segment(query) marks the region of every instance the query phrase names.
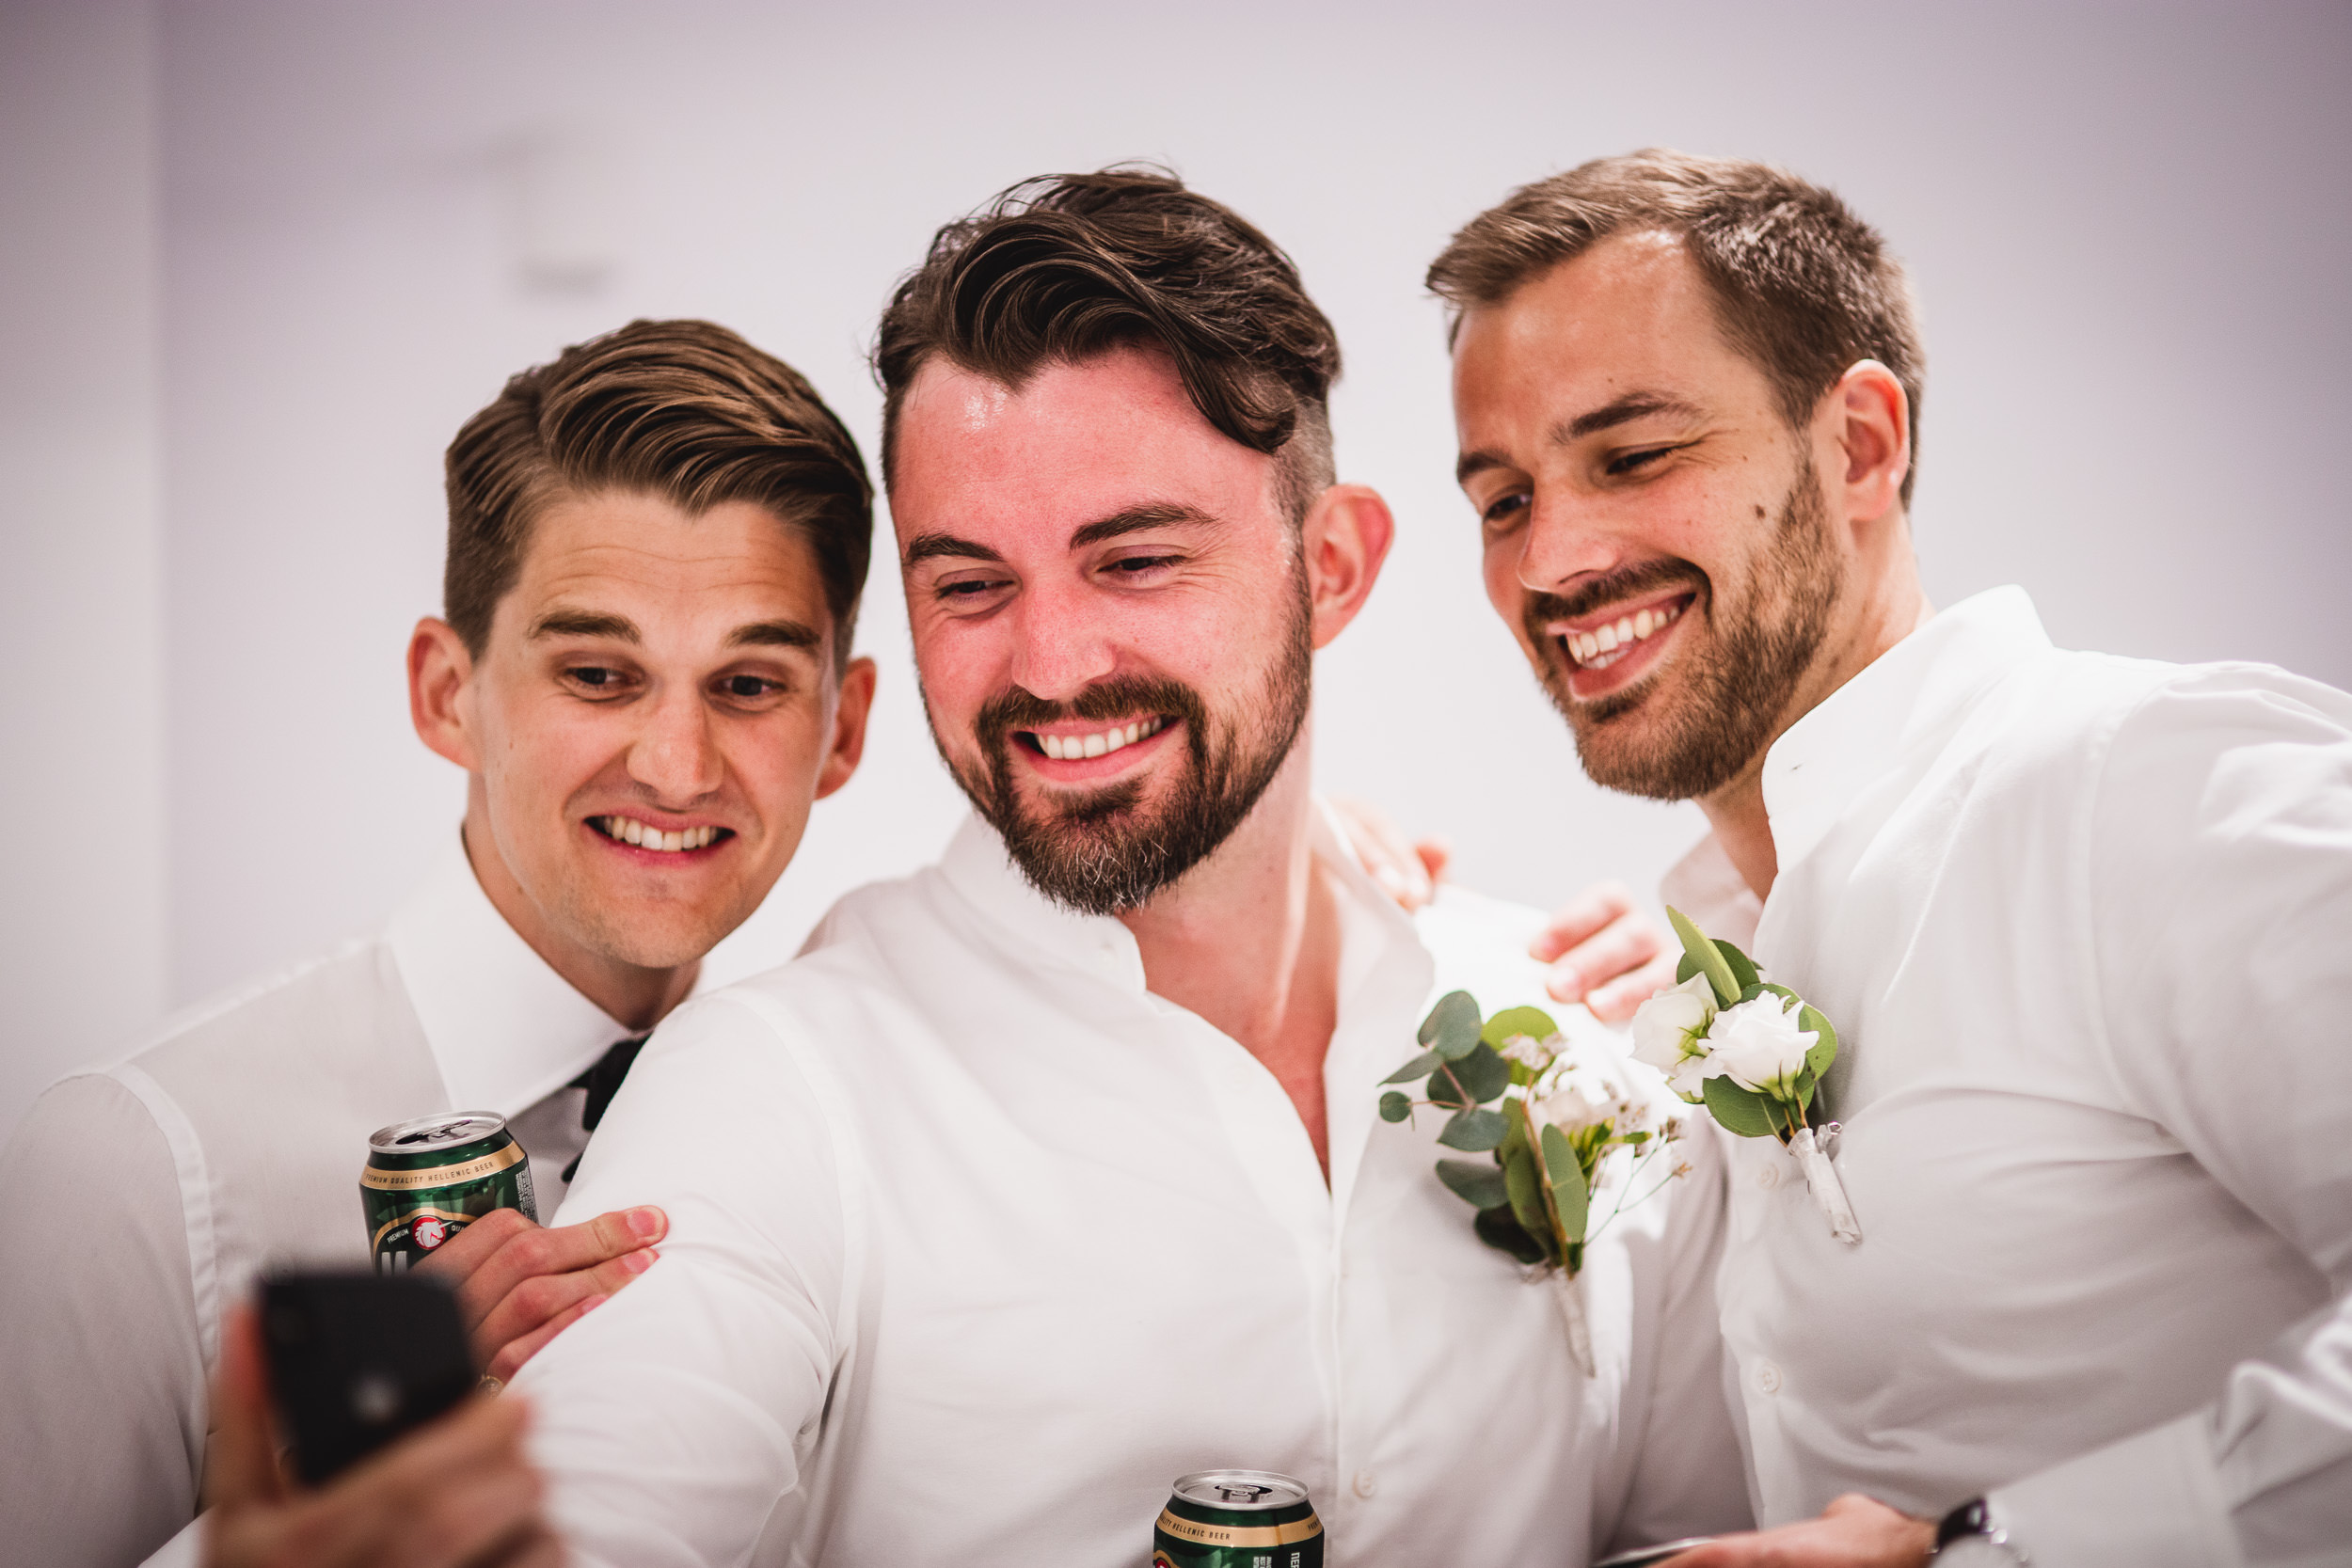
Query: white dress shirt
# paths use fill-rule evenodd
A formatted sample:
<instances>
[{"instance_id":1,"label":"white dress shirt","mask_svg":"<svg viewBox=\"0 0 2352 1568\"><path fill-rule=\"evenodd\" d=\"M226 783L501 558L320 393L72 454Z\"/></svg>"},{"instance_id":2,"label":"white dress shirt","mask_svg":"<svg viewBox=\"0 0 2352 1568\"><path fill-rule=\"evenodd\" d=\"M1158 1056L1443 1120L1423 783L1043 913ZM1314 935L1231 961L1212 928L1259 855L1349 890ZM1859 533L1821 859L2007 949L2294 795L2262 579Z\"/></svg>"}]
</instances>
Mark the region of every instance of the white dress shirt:
<instances>
[{"instance_id":1,"label":"white dress shirt","mask_svg":"<svg viewBox=\"0 0 2352 1568\"><path fill-rule=\"evenodd\" d=\"M1758 958L1836 1025L1843 1047L1826 1091L1844 1138L1836 1162L1865 1234L1853 1248L1834 1242L1791 1158L1770 1139L1730 1139L1733 1185L1721 1296L1763 1520L1787 1523L1853 1489L1930 1516L1990 1488L2037 1568L2352 1562L2352 697L2264 666L2181 667L2053 649L2022 591L2004 588L1939 614L1791 727L1767 754L1762 783L1779 869L1754 936Z\"/></svg>"},{"instance_id":2,"label":"white dress shirt","mask_svg":"<svg viewBox=\"0 0 2352 1568\"><path fill-rule=\"evenodd\" d=\"M1434 1177L1439 1114L1391 1126L1376 1119L1379 1081L1418 1052L1414 1032L1437 991L1467 986L1487 1010L1544 996L1525 942L1539 916L1454 892L1409 920L1365 877L1325 820L1316 855L1343 913L1338 1022L1327 1053L1329 1186L1291 1100L1233 1038L1148 990L1136 943L1121 922L1067 912L1026 885L992 830L970 821L935 868L850 895L795 963L683 1008L650 1042L587 1153L566 1216L614 1203L660 1202L673 1222L657 1265L523 1369L556 1519L580 1560L643 1568L672 1564L1145 1563L1154 1517L1178 1474L1216 1465L1273 1468L1304 1481L1326 1525L1333 1565L1576 1564L1599 1548L1740 1525L1748 1517L1710 1299L1722 1199L1712 1137L1692 1140L1692 1176L1617 1221L1590 1249L1586 1274L1597 1376L1573 1366L1552 1290L1473 1239L1470 1211Z\"/></svg>"},{"instance_id":3,"label":"white dress shirt","mask_svg":"<svg viewBox=\"0 0 2352 1568\"><path fill-rule=\"evenodd\" d=\"M532 1163L543 1216L562 1196L561 1172L581 1147L581 1092L564 1086L627 1031L554 973L502 919L479 886L460 847L453 846L380 934L172 1021L158 1039L116 1067L66 1078L37 1101L0 1159L0 1557L50 1568L113 1568L165 1547L164 1561L191 1561L208 1424L207 1381L225 1307L245 1298L262 1269L290 1261L364 1266L369 1253L358 1183L372 1132L391 1122L454 1109L507 1113Z\"/></svg>"}]
</instances>

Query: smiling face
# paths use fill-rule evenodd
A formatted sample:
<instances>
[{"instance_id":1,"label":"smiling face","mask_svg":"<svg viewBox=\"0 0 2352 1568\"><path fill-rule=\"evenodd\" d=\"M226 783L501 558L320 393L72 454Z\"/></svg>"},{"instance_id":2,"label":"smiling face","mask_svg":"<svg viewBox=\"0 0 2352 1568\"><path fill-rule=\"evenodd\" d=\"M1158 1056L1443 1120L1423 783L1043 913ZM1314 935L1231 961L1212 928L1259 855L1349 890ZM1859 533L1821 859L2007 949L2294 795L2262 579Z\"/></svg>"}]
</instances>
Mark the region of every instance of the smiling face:
<instances>
[{"instance_id":1,"label":"smiling face","mask_svg":"<svg viewBox=\"0 0 2352 1568\"><path fill-rule=\"evenodd\" d=\"M1279 504L1275 460L1222 436L1196 411L1165 356L1123 349L1076 364L1048 363L1017 390L935 358L917 373L900 408L890 496L926 708L942 757L1037 888L1086 912L1117 913L1137 907L1215 851L1248 815L1293 751L1307 715L1313 630L1297 534Z\"/></svg>"},{"instance_id":2,"label":"smiling face","mask_svg":"<svg viewBox=\"0 0 2352 1568\"><path fill-rule=\"evenodd\" d=\"M726 502L695 516L649 495L609 493L556 500L534 516L515 585L498 602L482 657L473 660L442 622L421 626L410 657L421 734L470 772L468 846L485 889L532 945L580 984L582 965L663 971L691 964L756 908L797 849L813 800L839 786L854 769L872 671L863 659L837 682L825 594L815 554L801 535L755 504Z\"/></svg>"},{"instance_id":3,"label":"smiling face","mask_svg":"<svg viewBox=\"0 0 2352 1568\"><path fill-rule=\"evenodd\" d=\"M1835 436L1789 427L1762 372L1723 337L1703 277L1672 237L1638 233L1610 240L1533 279L1498 304L1466 311L1455 345L1454 386L1462 485L1481 516L1486 591L1573 728L1586 771L1605 786L1660 799L1705 798L1739 777L1804 705L1852 573L1851 546L1832 515L1824 466L1840 461Z\"/></svg>"}]
</instances>

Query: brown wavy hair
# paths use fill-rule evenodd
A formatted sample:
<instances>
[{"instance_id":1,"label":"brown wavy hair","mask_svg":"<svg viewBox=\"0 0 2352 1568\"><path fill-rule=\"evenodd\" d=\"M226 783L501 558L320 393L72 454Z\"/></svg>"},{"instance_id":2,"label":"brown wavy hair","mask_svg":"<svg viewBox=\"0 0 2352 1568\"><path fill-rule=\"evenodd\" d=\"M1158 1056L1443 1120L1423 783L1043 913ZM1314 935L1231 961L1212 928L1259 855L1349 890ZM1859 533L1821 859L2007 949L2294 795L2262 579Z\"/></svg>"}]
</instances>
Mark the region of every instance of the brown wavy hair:
<instances>
[{"instance_id":1,"label":"brown wavy hair","mask_svg":"<svg viewBox=\"0 0 2352 1568\"><path fill-rule=\"evenodd\" d=\"M641 320L565 350L554 360L514 376L496 399L469 420L446 451L445 467L449 524L444 579L444 615L477 658L485 647L497 602L514 586L532 518L557 498L619 491L660 496L692 515L731 500L756 503L807 540L817 559L833 624L836 668L847 664L872 544L872 490L859 449L846 427L799 372L726 328L701 320Z\"/></svg>"},{"instance_id":2,"label":"brown wavy hair","mask_svg":"<svg viewBox=\"0 0 2352 1568\"><path fill-rule=\"evenodd\" d=\"M1663 232L1678 235L1708 285L1725 335L1769 377L1784 418L1797 428L1808 421L1819 400L1855 361L1876 358L1892 372L1907 394L1913 462L1900 488L1907 505L1916 470L1925 360L1909 278L1878 232L1832 192L1770 165L1652 149L1593 161L1519 189L1461 229L1427 271L1427 286L1459 310L1498 304L1541 274L1619 233Z\"/></svg>"},{"instance_id":3,"label":"brown wavy hair","mask_svg":"<svg viewBox=\"0 0 2352 1568\"><path fill-rule=\"evenodd\" d=\"M1092 173L1043 176L1011 186L978 213L940 229L923 263L901 281L882 319L873 362L885 395L882 450L883 481L892 477L898 420L904 395L923 365L937 356L1015 389L1048 362L1075 363L1125 345L1151 345L1168 354L1193 404L1213 427L1242 445L1278 456L1281 503L1295 525L1333 477L1327 397L1342 365L1332 325L1306 293L1295 264L1269 238L1230 209L1188 189L1171 172L1148 166L1118 166Z\"/></svg>"}]
</instances>

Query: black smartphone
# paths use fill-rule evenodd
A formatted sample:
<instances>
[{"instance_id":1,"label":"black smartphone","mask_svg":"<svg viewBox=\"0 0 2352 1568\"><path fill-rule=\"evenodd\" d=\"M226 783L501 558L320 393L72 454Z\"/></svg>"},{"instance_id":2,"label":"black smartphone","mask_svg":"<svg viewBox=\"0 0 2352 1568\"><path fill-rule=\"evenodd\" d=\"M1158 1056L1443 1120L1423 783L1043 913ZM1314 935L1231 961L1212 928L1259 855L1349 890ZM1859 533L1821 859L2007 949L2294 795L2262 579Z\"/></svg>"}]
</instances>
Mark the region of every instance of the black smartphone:
<instances>
[{"instance_id":1,"label":"black smartphone","mask_svg":"<svg viewBox=\"0 0 2352 1568\"><path fill-rule=\"evenodd\" d=\"M317 1484L460 1402L479 1382L453 1291L429 1278L355 1272L282 1273L263 1280L261 1319L275 1402L292 1440L295 1470L306 1482Z\"/></svg>"},{"instance_id":2,"label":"black smartphone","mask_svg":"<svg viewBox=\"0 0 2352 1568\"><path fill-rule=\"evenodd\" d=\"M1714 1537L1692 1537L1613 1555L1594 1564L1592 1568L1652 1568L1683 1552L1712 1542Z\"/></svg>"}]
</instances>

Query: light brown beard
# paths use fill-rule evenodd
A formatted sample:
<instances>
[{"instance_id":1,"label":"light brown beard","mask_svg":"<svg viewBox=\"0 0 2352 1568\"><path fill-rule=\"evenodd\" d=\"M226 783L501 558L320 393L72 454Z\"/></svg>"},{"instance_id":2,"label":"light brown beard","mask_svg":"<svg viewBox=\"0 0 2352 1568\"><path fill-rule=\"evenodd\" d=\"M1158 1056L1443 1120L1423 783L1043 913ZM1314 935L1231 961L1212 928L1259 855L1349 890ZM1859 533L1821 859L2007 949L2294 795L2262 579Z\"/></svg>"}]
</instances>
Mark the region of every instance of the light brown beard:
<instances>
[{"instance_id":1,"label":"light brown beard","mask_svg":"<svg viewBox=\"0 0 2352 1568\"><path fill-rule=\"evenodd\" d=\"M942 758L980 816L998 830L1013 861L1039 893L1081 913L1116 915L1139 907L1216 851L1248 815L1295 749L1309 709L1312 665L1311 611L1302 571L1293 568L1297 589L1283 637L1259 692L1232 715L1213 717L1197 690L1174 681L1117 679L1089 688L1069 702L1046 702L1017 687L989 701L975 718L972 736L984 767L959 761L943 742L926 696L926 710ZM1146 712L1182 720L1187 762L1156 808L1146 806L1140 780L1128 780L1067 798L1041 813L1025 805L1013 777L1012 733L1066 719L1108 721Z\"/></svg>"},{"instance_id":2,"label":"light brown beard","mask_svg":"<svg viewBox=\"0 0 2352 1568\"><path fill-rule=\"evenodd\" d=\"M1826 500L1811 463L1802 463L1774 521L1772 545L1759 564L1745 604L1728 611L1705 573L1684 562L1636 569L1644 583L1598 583L1572 597L1533 594L1523 611L1523 630L1537 652L1536 673L1574 733L1581 762L1589 777L1605 787L1650 799L1672 800L1704 798L1735 779L1768 742L1827 636L1845 586L1829 538ZM1661 581L1694 580L1714 639L1712 654L1693 649L1629 689L1590 703L1573 700L1546 623L1587 613L1628 591ZM1629 720L1646 712L1656 734L1645 738ZM1687 689L1673 692L1664 682L1677 677Z\"/></svg>"}]
</instances>

